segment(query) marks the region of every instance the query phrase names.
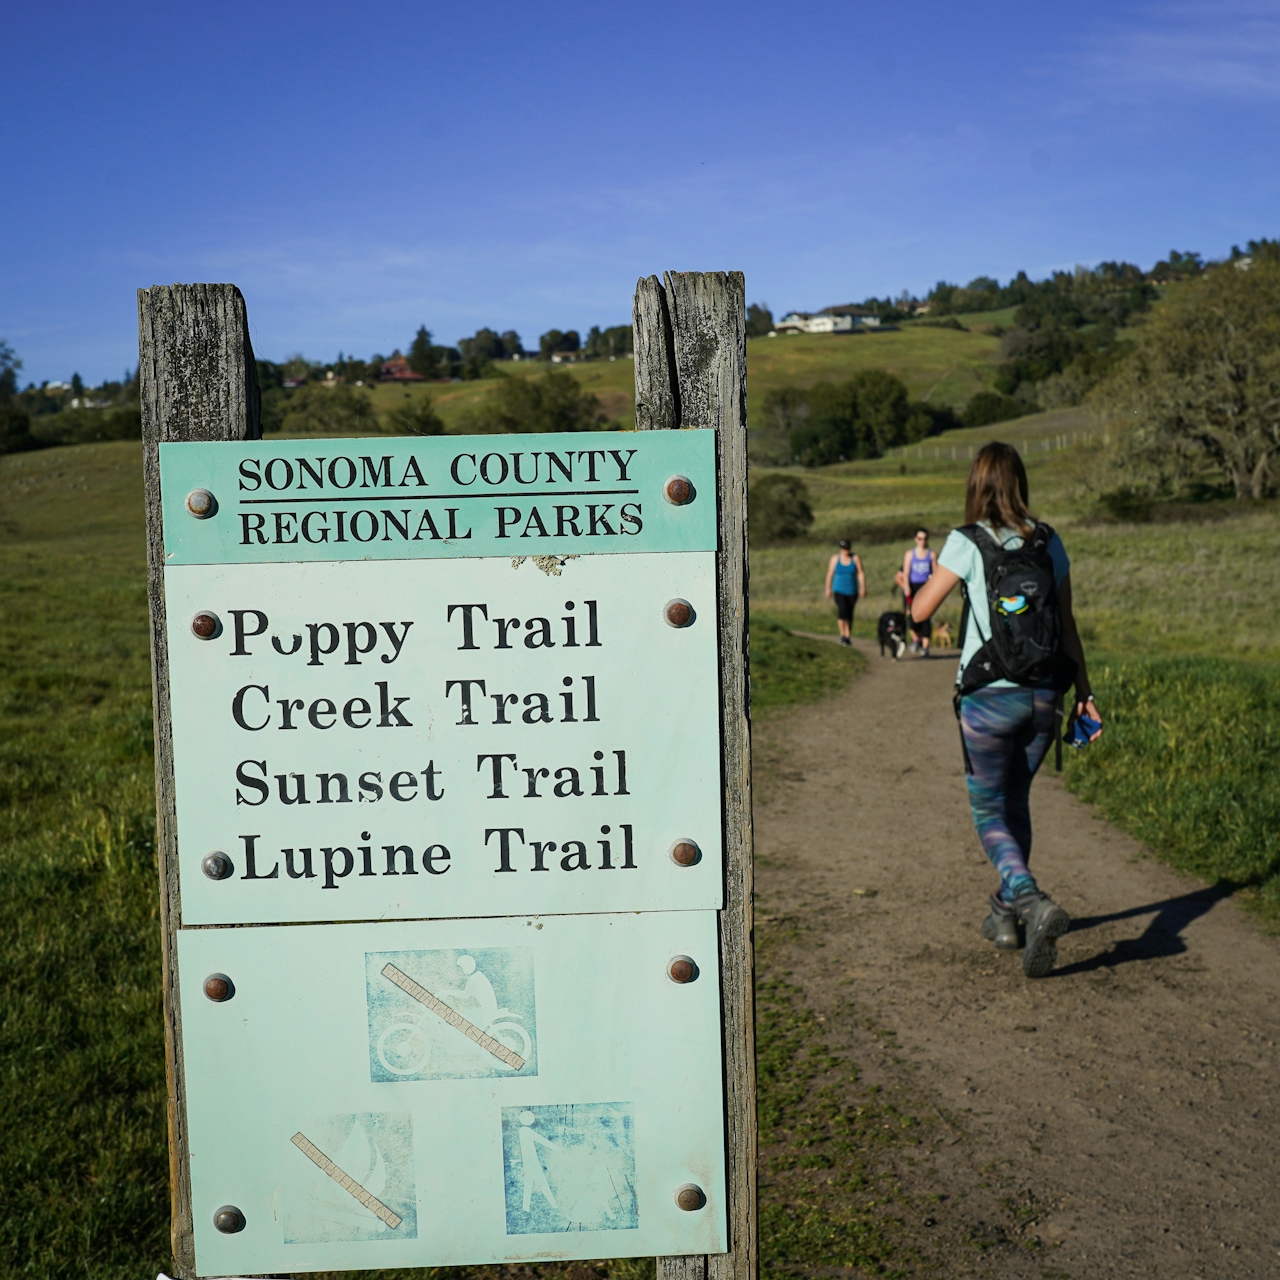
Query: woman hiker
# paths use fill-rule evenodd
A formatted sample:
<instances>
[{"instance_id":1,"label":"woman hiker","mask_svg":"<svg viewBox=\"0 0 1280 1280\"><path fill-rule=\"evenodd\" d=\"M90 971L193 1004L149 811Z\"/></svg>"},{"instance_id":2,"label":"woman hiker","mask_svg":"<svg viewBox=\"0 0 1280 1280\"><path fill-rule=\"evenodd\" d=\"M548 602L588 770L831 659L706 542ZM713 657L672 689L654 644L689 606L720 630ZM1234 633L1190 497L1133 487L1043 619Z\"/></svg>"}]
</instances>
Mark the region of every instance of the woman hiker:
<instances>
[{"instance_id":1,"label":"woman hiker","mask_svg":"<svg viewBox=\"0 0 1280 1280\"><path fill-rule=\"evenodd\" d=\"M1001 879L981 931L1001 949L1017 949L1020 929L1025 932L1024 973L1029 977L1045 976L1057 960L1056 940L1070 927L1068 914L1041 891L1028 866L1032 842L1029 806L1029 788L1053 738L1064 691L1075 683L1068 733L1077 717L1089 716L1099 725L1088 737L1093 742L1102 732L1073 611L1069 560L1059 536L1029 513L1027 475L1015 447L992 441L978 452L968 476L964 527L950 533L932 576L914 596L912 615L916 622L928 621L958 582L963 584L967 604L957 685L957 704L970 803L979 839Z\"/></svg>"},{"instance_id":2,"label":"woman hiker","mask_svg":"<svg viewBox=\"0 0 1280 1280\"><path fill-rule=\"evenodd\" d=\"M936 554L928 546L929 531L922 528L915 531L913 547L903 554L902 575L904 583L904 604L909 626L912 652L928 657L933 625L929 621L914 622L911 615L912 600L934 573L937 562Z\"/></svg>"},{"instance_id":3,"label":"woman hiker","mask_svg":"<svg viewBox=\"0 0 1280 1280\"><path fill-rule=\"evenodd\" d=\"M826 577L825 594L827 599L834 599L836 606L840 639L839 643L846 646L851 645L851 627L855 604L858 598L866 595L865 575L860 557L853 553L849 539L841 539L838 544L839 551L831 557Z\"/></svg>"}]
</instances>

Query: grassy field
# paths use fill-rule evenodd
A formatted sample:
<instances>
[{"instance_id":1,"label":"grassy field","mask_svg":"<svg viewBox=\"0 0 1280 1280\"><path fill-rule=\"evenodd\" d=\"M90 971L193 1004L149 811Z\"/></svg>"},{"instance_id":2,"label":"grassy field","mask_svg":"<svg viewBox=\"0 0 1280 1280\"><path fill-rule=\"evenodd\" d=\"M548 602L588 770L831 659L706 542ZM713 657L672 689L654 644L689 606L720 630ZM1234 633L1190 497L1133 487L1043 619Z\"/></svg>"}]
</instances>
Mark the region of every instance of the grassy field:
<instances>
[{"instance_id":1,"label":"grassy field","mask_svg":"<svg viewBox=\"0 0 1280 1280\"><path fill-rule=\"evenodd\" d=\"M758 414L767 391L786 385L808 386L820 380L840 381L866 369L884 369L903 379L912 397L959 408L976 392L991 386L999 340L987 333L912 325L895 332L842 335L805 335L752 339L747 343L749 419ZM535 362L503 363L501 367L508 376L537 377L551 368L567 372L600 398L605 413L623 427L634 427L634 362L622 359L555 366ZM429 394L449 430L463 429L466 412L493 390L495 379L410 386L379 384L372 392L377 410L382 415L412 399Z\"/></svg>"},{"instance_id":2,"label":"grassy field","mask_svg":"<svg viewBox=\"0 0 1280 1280\"><path fill-rule=\"evenodd\" d=\"M1280 599L1280 504L1207 503L1196 509L1200 518L1170 523L1125 525L1092 523L1078 507L1077 484L1093 458L1093 446L1040 450L1039 442L1070 434L1070 410L938 437L942 459L884 459L800 472L811 493L816 517L812 537L802 544L757 550L753 555L752 606L812 627L818 622L835 629L821 589L835 539L850 533L867 569L869 598L859 608L855 633L873 636L875 617L894 600L893 578L917 521L934 532L933 546L940 551L947 531L963 521L964 486L971 443L999 437L1030 446L1025 454L1034 509L1061 532L1071 557L1077 611L1087 645L1106 655L1231 656L1253 660L1280 660L1280 632L1264 604ZM958 622L959 605L950 601L940 617ZM952 439L959 438L956 460L949 458ZM894 541L881 542L892 530Z\"/></svg>"},{"instance_id":3,"label":"grassy field","mask_svg":"<svg viewBox=\"0 0 1280 1280\"><path fill-rule=\"evenodd\" d=\"M127 441L0 457L0 977L0 1104L6 1121L0 1133L0 1276L137 1280L167 1266L167 1185L149 665L139 445ZM760 711L783 706L845 683L863 664L858 654L793 636L763 619L755 635L754 693ZM652 1275L652 1264L629 1262L594 1268L616 1280ZM586 1280L582 1267L549 1270Z\"/></svg>"},{"instance_id":4,"label":"grassy field","mask_svg":"<svg viewBox=\"0 0 1280 1280\"><path fill-rule=\"evenodd\" d=\"M165 1266L167 1218L150 712L139 445L117 442L0 458L0 957L2 1098L0 1277L134 1277ZM1036 449L1069 433L1063 422L1024 421L989 430L1025 440L1036 507L1061 529L1073 559L1080 618L1109 727L1103 743L1069 759L1069 783L1184 869L1242 888L1269 918L1280 919L1280 852L1274 787L1280 688L1280 645L1265 606L1280 597L1280 528L1274 506L1205 505L1200 521L1130 526L1089 524L1073 504L1074 484L1090 461L1090 447ZM906 542L881 540L887 529L921 520L940 534L960 520L968 437L950 455L849 464L806 475L818 511L815 537L805 545L756 549L752 554L753 691L757 712L768 713L841 686L863 665L857 654L789 634L787 628L835 632L820 590L832 539L852 526L868 570L871 598L860 607L857 631L869 636ZM804 1019L784 987L769 977L760 997L761 1115L781 1166L825 1124L852 1159L864 1137L826 1117L816 1066L796 1057ZM841 1220L784 1178L762 1207L766 1255L779 1267L804 1257L874 1266L882 1245L855 1219ZM594 1266L613 1280L644 1280L647 1263ZM573 1269L549 1268L551 1277L591 1280Z\"/></svg>"}]
</instances>

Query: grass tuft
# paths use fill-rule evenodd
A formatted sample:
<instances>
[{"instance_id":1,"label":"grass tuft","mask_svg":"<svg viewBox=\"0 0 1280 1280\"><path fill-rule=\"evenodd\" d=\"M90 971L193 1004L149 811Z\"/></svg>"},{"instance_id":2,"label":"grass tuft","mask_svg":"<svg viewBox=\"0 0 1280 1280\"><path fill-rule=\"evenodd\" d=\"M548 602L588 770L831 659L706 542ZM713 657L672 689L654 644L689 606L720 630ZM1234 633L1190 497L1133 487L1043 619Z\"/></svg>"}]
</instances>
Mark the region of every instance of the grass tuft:
<instances>
[{"instance_id":1,"label":"grass tuft","mask_svg":"<svg viewBox=\"0 0 1280 1280\"><path fill-rule=\"evenodd\" d=\"M1105 815L1160 852L1177 868L1210 880L1253 890L1246 898L1270 919L1280 920L1280 794L1273 782L1280 751L1280 668L1202 657L1112 661L1100 666L1093 676L1107 728L1102 740L1082 751L1069 753L1068 783L1082 798L1098 805Z\"/></svg>"},{"instance_id":2,"label":"grass tuft","mask_svg":"<svg viewBox=\"0 0 1280 1280\"><path fill-rule=\"evenodd\" d=\"M752 707L758 712L814 701L841 688L866 668L866 659L858 652L826 641L793 635L782 623L768 617L757 617L752 620L750 642Z\"/></svg>"}]
</instances>

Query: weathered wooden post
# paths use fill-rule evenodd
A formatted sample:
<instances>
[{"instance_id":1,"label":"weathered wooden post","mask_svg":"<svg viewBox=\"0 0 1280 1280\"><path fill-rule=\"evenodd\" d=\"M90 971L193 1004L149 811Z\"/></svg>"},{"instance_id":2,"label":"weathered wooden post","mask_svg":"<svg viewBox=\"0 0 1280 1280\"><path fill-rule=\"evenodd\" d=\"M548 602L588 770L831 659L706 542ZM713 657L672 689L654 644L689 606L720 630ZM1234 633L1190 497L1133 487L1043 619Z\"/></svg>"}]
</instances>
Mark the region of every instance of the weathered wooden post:
<instances>
[{"instance_id":1,"label":"weathered wooden post","mask_svg":"<svg viewBox=\"0 0 1280 1280\"><path fill-rule=\"evenodd\" d=\"M140 305L175 1272L180 1277L658 1255L665 1280L755 1280L756 1248L747 612L744 291L741 274L642 280L636 303L638 435L263 440L243 299L232 285L143 290Z\"/></svg>"},{"instance_id":2,"label":"weathered wooden post","mask_svg":"<svg viewBox=\"0 0 1280 1280\"><path fill-rule=\"evenodd\" d=\"M753 873L748 656L746 485L747 473L745 287L741 272L667 273L638 280L633 311L637 428L643 430L705 429L717 432L719 629L724 806L724 905L720 915L729 1203L729 1253L722 1255L659 1258L659 1280L753 1280L758 1268L752 911Z\"/></svg>"},{"instance_id":3,"label":"weathered wooden post","mask_svg":"<svg viewBox=\"0 0 1280 1280\"><path fill-rule=\"evenodd\" d=\"M176 934L181 918L165 597L159 451L160 442L260 439L260 395L244 300L237 287L230 284L167 285L139 290L139 373L143 424L145 501L146 505L157 798L157 835L164 975L164 1009L171 1200L171 1235L175 1270L179 1276L195 1275L185 1098L178 1085L183 1074L180 1006L176 978Z\"/></svg>"}]
</instances>

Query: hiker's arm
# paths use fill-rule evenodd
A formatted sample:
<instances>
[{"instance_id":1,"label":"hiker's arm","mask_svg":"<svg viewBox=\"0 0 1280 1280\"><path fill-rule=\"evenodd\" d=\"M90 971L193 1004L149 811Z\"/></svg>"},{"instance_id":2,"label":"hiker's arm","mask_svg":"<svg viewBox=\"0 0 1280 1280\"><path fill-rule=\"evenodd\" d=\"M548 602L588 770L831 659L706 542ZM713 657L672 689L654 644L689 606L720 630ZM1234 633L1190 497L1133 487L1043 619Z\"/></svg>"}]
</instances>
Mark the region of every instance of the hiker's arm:
<instances>
[{"instance_id":1,"label":"hiker's arm","mask_svg":"<svg viewBox=\"0 0 1280 1280\"><path fill-rule=\"evenodd\" d=\"M1075 681L1075 707L1068 719L1068 730L1078 716L1085 714L1101 722L1101 717L1094 702L1083 649L1073 611L1071 579L1068 573L1058 584L1058 599L1063 631L1063 650L1077 665ZM1102 733L1101 727L1090 736L1090 741L1096 740Z\"/></svg>"},{"instance_id":2,"label":"hiker's arm","mask_svg":"<svg viewBox=\"0 0 1280 1280\"><path fill-rule=\"evenodd\" d=\"M834 573L838 556L832 556L830 560L825 582L825 596L828 600L832 598L832 585Z\"/></svg>"},{"instance_id":3,"label":"hiker's arm","mask_svg":"<svg viewBox=\"0 0 1280 1280\"><path fill-rule=\"evenodd\" d=\"M960 581L959 576L938 564L933 575L917 590L912 598L911 617L912 621L921 622L927 621L937 610L951 591Z\"/></svg>"},{"instance_id":4,"label":"hiker's arm","mask_svg":"<svg viewBox=\"0 0 1280 1280\"><path fill-rule=\"evenodd\" d=\"M863 566L860 557L856 555L853 557L857 572L858 590L859 598L865 598L867 593L865 575Z\"/></svg>"}]
</instances>

